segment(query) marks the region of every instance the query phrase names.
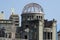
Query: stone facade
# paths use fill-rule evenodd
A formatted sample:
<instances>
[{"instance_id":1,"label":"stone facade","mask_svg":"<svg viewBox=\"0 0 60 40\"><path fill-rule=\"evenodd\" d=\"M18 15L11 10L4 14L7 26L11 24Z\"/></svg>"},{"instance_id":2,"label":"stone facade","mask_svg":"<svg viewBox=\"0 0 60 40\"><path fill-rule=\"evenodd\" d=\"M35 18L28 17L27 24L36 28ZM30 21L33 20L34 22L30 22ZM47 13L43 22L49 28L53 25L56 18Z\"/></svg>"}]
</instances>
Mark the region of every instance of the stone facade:
<instances>
[{"instance_id":1,"label":"stone facade","mask_svg":"<svg viewBox=\"0 0 60 40\"><path fill-rule=\"evenodd\" d=\"M54 19L50 21L44 19L44 13L42 7L39 4L36 4L36 3L31 3L25 6L24 9L21 15L21 28L22 29L20 33L21 38L23 38L23 39L29 39L29 40L56 40L56 20ZM32 9L32 10L29 10L29 9ZM35 10L38 9L38 11ZM32 9L33 7L34 9ZM39 9L38 9L39 8Z\"/></svg>"},{"instance_id":2,"label":"stone facade","mask_svg":"<svg viewBox=\"0 0 60 40\"><path fill-rule=\"evenodd\" d=\"M4 26L5 29L4 29L4 31L2 31L1 33L3 32L5 35L3 36L4 38L2 40L5 40L6 39L6 40L56 40L56 20L54 19L49 21L44 18L44 11L43 11L43 8L39 4L36 4L36 3L31 3L26 5L25 7L23 8L22 14L21 14L21 27L19 27L19 16L14 14L13 14L13 12L12 12L12 15L10 16L9 20L7 20L7 21L5 20L5 21L4 20L1 20L4 21L3 24L1 23L3 26L2 27ZM6 33L9 33L6 35ZM6 21L6 23L4 23ZM9 27L11 27L10 29ZM5 27L5 26L7 26ZM6 29L6 31L5 30ZM7 22L8 21L8 22ZM2 30L2 29L1 30ZM7 36L7 37L6 37Z\"/></svg>"}]
</instances>

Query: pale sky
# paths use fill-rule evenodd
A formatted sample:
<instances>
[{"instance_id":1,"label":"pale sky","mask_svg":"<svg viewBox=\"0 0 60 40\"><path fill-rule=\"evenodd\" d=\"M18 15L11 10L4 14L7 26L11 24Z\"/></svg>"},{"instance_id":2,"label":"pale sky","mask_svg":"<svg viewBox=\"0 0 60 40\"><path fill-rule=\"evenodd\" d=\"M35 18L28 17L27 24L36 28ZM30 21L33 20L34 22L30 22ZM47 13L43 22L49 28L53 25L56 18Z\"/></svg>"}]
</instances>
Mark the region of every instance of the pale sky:
<instances>
[{"instance_id":1,"label":"pale sky","mask_svg":"<svg viewBox=\"0 0 60 40\"><path fill-rule=\"evenodd\" d=\"M60 30L60 0L0 0L0 12L3 11L4 11L4 15L6 15L4 17L8 19L11 13L11 8L14 8L16 14L20 14L19 15L21 19L21 14L23 9L26 4L32 3L36 3L42 6L44 10L45 18L45 19L52 20L54 17L57 21L57 31ZM20 20L20 22L21 22L21 21Z\"/></svg>"}]
</instances>

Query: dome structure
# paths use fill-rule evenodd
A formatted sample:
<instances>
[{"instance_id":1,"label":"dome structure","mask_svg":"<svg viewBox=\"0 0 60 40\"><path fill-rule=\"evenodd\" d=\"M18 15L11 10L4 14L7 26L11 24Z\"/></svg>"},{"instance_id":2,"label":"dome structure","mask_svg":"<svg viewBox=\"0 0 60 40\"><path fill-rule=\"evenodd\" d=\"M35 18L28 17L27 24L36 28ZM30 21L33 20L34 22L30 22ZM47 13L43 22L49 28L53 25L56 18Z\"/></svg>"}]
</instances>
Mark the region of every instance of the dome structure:
<instances>
[{"instance_id":1,"label":"dome structure","mask_svg":"<svg viewBox=\"0 0 60 40\"><path fill-rule=\"evenodd\" d=\"M23 9L22 13L43 13L43 8L41 7L42 6L36 3L30 3L26 5Z\"/></svg>"}]
</instances>

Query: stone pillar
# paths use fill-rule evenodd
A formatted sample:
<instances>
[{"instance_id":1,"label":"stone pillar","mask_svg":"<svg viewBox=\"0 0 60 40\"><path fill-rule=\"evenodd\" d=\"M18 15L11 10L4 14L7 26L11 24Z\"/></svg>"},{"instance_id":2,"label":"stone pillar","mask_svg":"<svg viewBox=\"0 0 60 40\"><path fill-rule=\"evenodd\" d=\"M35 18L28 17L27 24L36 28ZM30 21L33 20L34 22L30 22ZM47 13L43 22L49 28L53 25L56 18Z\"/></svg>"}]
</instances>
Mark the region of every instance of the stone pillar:
<instances>
[{"instance_id":1,"label":"stone pillar","mask_svg":"<svg viewBox=\"0 0 60 40\"><path fill-rule=\"evenodd\" d=\"M38 37L39 35L39 40L43 40L43 22L41 21L39 21L39 33Z\"/></svg>"},{"instance_id":2,"label":"stone pillar","mask_svg":"<svg viewBox=\"0 0 60 40\"><path fill-rule=\"evenodd\" d=\"M11 31L12 37L11 35L12 39L13 40L15 40L15 35L16 31L16 27L13 23L12 30L11 29L12 33Z\"/></svg>"},{"instance_id":3,"label":"stone pillar","mask_svg":"<svg viewBox=\"0 0 60 40\"><path fill-rule=\"evenodd\" d=\"M16 33L12 32L12 39L15 39L15 34Z\"/></svg>"},{"instance_id":4,"label":"stone pillar","mask_svg":"<svg viewBox=\"0 0 60 40\"><path fill-rule=\"evenodd\" d=\"M9 34L7 32L7 38L9 38Z\"/></svg>"},{"instance_id":5,"label":"stone pillar","mask_svg":"<svg viewBox=\"0 0 60 40\"><path fill-rule=\"evenodd\" d=\"M52 29L52 40L56 40L56 21L53 20Z\"/></svg>"}]
</instances>

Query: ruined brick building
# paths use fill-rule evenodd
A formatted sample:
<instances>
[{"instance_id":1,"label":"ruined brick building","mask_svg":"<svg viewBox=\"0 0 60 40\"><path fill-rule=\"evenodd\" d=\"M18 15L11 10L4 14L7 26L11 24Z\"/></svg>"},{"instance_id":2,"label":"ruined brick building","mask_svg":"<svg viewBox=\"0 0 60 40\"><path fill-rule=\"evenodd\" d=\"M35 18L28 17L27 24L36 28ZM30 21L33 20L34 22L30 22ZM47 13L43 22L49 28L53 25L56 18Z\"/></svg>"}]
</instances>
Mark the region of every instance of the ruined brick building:
<instances>
[{"instance_id":1,"label":"ruined brick building","mask_svg":"<svg viewBox=\"0 0 60 40\"><path fill-rule=\"evenodd\" d=\"M5 28L6 30L5 33L4 33L5 35L9 35L6 37L6 36L4 36L7 39L7 38L11 38L7 40L56 40L56 20L54 19L49 21L44 18L44 11L43 11L43 8L41 7L42 6L36 3L29 3L29 4L27 4L26 6L24 6L23 10L21 15L21 26L19 26L19 16L18 15L16 15L12 12L12 15L10 16L9 20L0 20L0 21L4 21L3 24L0 22L3 25L5 21L6 21L6 23L5 23L6 25L5 26L8 26L7 28ZM9 25L7 25L8 23ZM9 26L10 24L11 26ZM11 27L11 29L9 27ZM9 21L7 22L7 21ZM8 22L9 22L9 23ZM7 24L6 24L7 23ZM8 28L9 28L9 29ZM10 29L10 30L9 29ZM10 35L10 36L9 36Z\"/></svg>"}]
</instances>

